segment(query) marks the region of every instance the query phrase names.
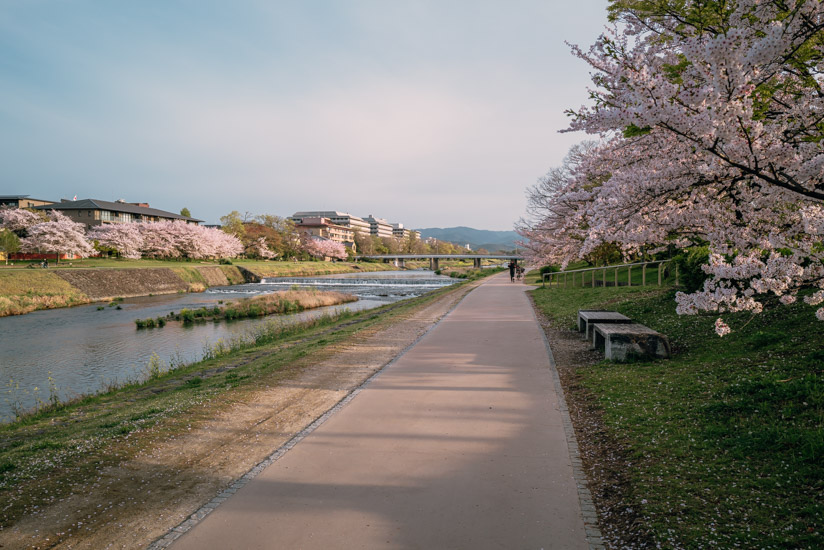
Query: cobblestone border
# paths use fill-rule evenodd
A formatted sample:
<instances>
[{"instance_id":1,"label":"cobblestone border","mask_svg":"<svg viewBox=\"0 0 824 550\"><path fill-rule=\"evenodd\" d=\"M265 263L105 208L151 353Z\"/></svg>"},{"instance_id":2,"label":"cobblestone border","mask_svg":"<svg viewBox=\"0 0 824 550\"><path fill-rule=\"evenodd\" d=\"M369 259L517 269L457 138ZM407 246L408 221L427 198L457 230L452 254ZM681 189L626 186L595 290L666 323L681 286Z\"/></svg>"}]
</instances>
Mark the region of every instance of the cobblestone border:
<instances>
[{"instance_id":1,"label":"cobblestone border","mask_svg":"<svg viewBox=\"0 0 824 550\"><path fill-rule=\"evenodd\" d=\"M573 475L577 488L587 541L591 550L606 550L601 531L599 530L597 513L588 484L588 480L584 471L573 426L549 341L535 311L535 303L529 299L533 316L538 326L549 357L549 363L562 417L562 421L567 440L569 453L573 471Z\"/></svg>"},{"instance_id":2,"label":"cobblestone border","mask_svg":"<svg viewBox=\"0 0 824 550\"><path fill-rule=\"evenodd\" d=\"M179 524L164 535L147 546L147 550L162 550L167 548L176 540L195 526L219 506L268 467L284 455L302 440L309 435L350 402L376 378L386 369L395 363L443 321L480 283L471 288L446 312L422 334L406 347L391 360L385 364L335 405L280 447L268 457L259 463Z\"/></svg>"}]
</instances>

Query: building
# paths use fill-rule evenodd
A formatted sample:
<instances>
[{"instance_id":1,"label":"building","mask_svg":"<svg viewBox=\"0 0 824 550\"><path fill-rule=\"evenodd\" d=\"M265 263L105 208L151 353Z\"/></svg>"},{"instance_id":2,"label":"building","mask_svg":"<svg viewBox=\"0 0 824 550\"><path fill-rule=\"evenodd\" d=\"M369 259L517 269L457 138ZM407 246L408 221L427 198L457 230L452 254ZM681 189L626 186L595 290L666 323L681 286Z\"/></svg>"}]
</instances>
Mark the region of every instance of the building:
<instances>
[{"instance_id":1,"label":"building","mask_svg":"<svg viewBox=\"0 0 824 550\"><path fill-rule=\"evenodd\" d=\"M0 195L0 207L5 206L11 206L19 208L33 208L44 205L54 204L54 201L30 198L29 195Z\"/></svg>"},{"instance_id":2,"label":"building","mask_svg":"<svg viewBox=\"0 0 824 550\"><path fill-rule=\"evenodd\" d=\"M295 221L295 226L298 231L305 235L327 239L347 245L354 243L354 230L345 226L332 223L330 219L322 217L317 218L305 217L299 223Z\"/></svg>"},{"instance_id":3,"label":"building","mask_svg":"<svg viewBox=\"0 0 824 550\"><path fill-rule=\"evenodd\" d=\"M384 219L373 217L371 214L368 216L362 219L370 225L370 235L382 238L389 238L393 237L393 228L391 224Z\"/></svg>"},{"instance_id":4,"label":"building","mask_svg":"<svg viewBox=\"0 0 824 550\"><path fill-rule=\"evenodd\" d=\"M329 219L331 223L349 228L364 235L370 235L370 224L359 217L346 213L335 211L301 211L293 214L289 219L297 225L301 223L304 218L325 218Z\"/></svg>"},{"instance_id":5,"label":"building","mask_svg":"<svg viewBox=\"0 0 824 550\"><path fill-rule=\"evenodd\" d=\"M38 206L34 209L47 211L52 210L60 211L73 221L85 224L88 228L109 223L124 223L170 221L183 221L187 223L198 224L203 221L173 213L151 208L148 203L128 203L122 199L112 202L95 199L72 200L62 199L60 203L54 203Z\"/></svg>"},{"instance_id":6,"label":"building","mask_svg":"<svg viewBox=\"0 0 824 550\"><path fill-rule=\"evenodd\" d=\"M408 229L404 227L402 223L392 224L392 232L394 237L400 239L405 239L410 237L415 240L420 239L420 232L413 230Z\"/></svg>"}]
</instances>

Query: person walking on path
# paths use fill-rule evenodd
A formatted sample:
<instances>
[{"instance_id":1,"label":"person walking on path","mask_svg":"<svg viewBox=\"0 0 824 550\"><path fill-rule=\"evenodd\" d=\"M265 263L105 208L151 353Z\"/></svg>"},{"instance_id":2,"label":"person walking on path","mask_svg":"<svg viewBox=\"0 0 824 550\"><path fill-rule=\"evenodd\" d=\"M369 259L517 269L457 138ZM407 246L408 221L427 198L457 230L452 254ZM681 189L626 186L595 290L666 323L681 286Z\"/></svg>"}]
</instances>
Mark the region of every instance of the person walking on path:
<instances>
[{"instance_id":1,"label":"person walking on path","mask_svg":"<svg viewBox=\"0 0 824 550\"><path fill-rule=\"evenodd\" d=\"M516 265L514 260L511 260L508 266L510 275L510 278L511 282L515 282L515 273Z\"/></svg>"},{"instance_id":2,"label":"person walking on path","mask_svg":"<svg viewBox=\"0 0 824 550\"><path fill-rule=\"evenodd\" d=\"M242 486L226 491L233 494L211 512L208 505L170 535L173 550L203 550L233 548L444 548L457 549L532 548L584 550L602 543L587 537L598 528L585 523L562 414L545 339L522 286L506 285L505 273L488 278L403 355L399 356L339 410L283 453ZM188 522L196 525L180 537Z\"/></svg>"}]
</instances>

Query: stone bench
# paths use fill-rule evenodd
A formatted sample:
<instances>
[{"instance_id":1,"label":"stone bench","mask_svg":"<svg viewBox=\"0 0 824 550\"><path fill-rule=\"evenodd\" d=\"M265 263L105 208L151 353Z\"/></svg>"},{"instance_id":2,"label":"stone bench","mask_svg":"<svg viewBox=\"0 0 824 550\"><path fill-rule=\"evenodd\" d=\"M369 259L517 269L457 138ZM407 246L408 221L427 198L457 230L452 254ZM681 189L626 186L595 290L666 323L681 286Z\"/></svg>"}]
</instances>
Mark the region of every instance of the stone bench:
<instances>
[{"instance_id":1,"label":"stone bench","mask_svg":"<svg viewBox=\"0 0 824 550\"><path fill-rule=\"evenodd\" d=\"M606 359L616 361L624 361L634 356L666 358L670 356L670 346L667 337L643 325L634 323L626 324L606 323L608 324L594 323L593 328L593 345L595 349L604 349Z\"/></svg>"},{"instance_id":2,"label":"stone bench","mask_svg":"<svg viewBox=\"0 0 824 550\"><path fill-rule=\"evenodd\" d=\"M606 324L607 323L632 323L631 319L617 312L600 310L579 310L578 315L578 331L584 333L585 340L592 340L592 325L598 323Z\"/></svg>"}]
</instances>

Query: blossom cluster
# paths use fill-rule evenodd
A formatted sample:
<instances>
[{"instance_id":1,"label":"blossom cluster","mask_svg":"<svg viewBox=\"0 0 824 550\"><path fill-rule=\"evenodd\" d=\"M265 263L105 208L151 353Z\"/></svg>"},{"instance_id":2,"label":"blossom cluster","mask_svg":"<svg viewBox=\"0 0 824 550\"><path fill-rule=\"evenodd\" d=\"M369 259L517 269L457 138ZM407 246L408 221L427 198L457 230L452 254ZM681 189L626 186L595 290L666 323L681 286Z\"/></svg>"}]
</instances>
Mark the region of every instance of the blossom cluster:
<instances>
[{"instance_id":1,"label":"blossom cluster","mask_svg":"<svg viewBox=\"0 0 824 550\"><path fill-rule=\"evenodd\" d=\"M57 210L51 210L45 220L39 213L24 209L5 208L0 211L0 227L14 231L22 236L20 249L27 252L41 252L65 254L87 257L96 254L94 243L100 248L116 250L122 257L136 259L141 257L206 259L211 258L232 258L244 253L243 244L234 236L215 228L210 228L179 221L164 221L148 223L107 224L94 227L87 232L84 224L75 222Z\"/></svg>"},{"instance_id":2,"label":"blossom cluster","mask_svg":"<svg viewBox=\"0 0 824 550\"><path fill-rule=\"evenodd\" d=\"M308 237L303 244L303 250L312 256L320 258L347 259L347 254L345 246L341 243L326 239L315 237Z\"/></svg>"},{"instance_id":3,"label":"blossom cluster","mask_svg":"<svg viewBox=\"0 0 824 550\"><path fill-rule=\"evenodd\" d=\"M757 0L736 0L715 24L695 24L676 13L644 13L630 9L622 14L621 26L602 36L587 52L574 46L573 52L594 67L594 105L576 110L570 130L582 130L600 137L599 142L578 151L554 177L552 187L541 182L531 191L532 217L520 229L535 260L564 263L587 255L605 243L616 243L626 255L663 246L708 243L711 254L704 287L697 292L677 294L678 312L688 314L704 311L763 311L765 294L779 296L781 304L793 304L801 287L824 287L824 152L821 129L824 116L824 25L824 2L801 0L788 5ZM680 10L690 12L699 2L686 0ZM815 314L824 319L824 307ZM720 335L726 325L715 326Z\"/></svg>"}]
</instances>

